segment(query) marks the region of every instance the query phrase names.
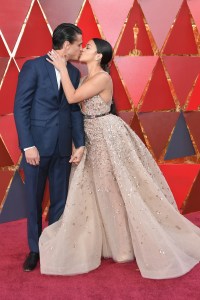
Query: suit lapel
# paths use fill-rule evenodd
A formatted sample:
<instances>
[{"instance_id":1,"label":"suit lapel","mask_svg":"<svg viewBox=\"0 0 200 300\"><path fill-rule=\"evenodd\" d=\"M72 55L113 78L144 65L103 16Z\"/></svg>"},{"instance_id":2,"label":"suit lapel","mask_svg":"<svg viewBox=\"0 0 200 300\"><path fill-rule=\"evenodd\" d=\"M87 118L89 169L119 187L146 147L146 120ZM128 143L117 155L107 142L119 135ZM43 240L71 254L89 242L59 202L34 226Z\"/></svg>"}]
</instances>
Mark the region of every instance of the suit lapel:
<instances>
[{"instance_id":1,"label":"suit lapel","mask_svg":"<svg viewBox=\"0 0 200 300\"><path fill-rule=\"evenodd\" d=\"M56 75L54 66L52 64L45 60L45 61L45 65L47 69L50 79L52 83L52 85L54 89L57 96L58 96L58 87ZM48 58L48 56L46 56L45 55L45 59Z\"/></svg>"},{"instance_id":2,"label":"suit lapel","mask_svg":"<svg viewBox=\"0 0 200 300\"><path fill-rule=\"evenodd\" d=\"M48 58L47 54L45 57L45 65L47 69L50 79L52 83L52 85L58 98L59 98L59 91L58 88L56 75L54 66L50 63L47 60L46 62L46 58ZM69 64L68 63L67 68L69 73L70 79L71 77L71 69ZM63 100L64 92L63 93L61 97L62 98L57 100L60 102L60 105Z\"/></svg>"},{"instance_id":3,"label":"suit lapel","mask_svg":"<svg viewBox=\"0 0 200 300\"><path fill-rule=\"evenodd\" d=\"M64 93L63 87L62 86L62 91L59 91L60 95L59 93L60 101L60 105L63 101L66 102L66 98L67 99ZM71 68L68 63L67 68L69 75L69 76L72 81L71 75L72 71L71 73Z\"/></svg>"}]
</instances>

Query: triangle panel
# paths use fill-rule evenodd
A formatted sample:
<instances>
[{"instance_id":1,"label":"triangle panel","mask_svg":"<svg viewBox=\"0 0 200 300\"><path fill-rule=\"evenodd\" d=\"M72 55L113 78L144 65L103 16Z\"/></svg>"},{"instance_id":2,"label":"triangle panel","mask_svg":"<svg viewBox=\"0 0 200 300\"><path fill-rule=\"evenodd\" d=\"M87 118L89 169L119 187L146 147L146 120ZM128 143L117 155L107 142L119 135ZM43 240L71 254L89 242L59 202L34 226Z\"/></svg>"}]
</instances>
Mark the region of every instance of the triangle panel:
<instances>
[{"instance_id":1,"label":"triangle panel","mask_svg":"<svg viewBox=\"0 0 200 300\"><path fill-rule=\"evenodd\" d=\"M63 23L72 23L74 24L77 18L82 6L84 2L84 0L77 0L72 2L68 0L57 1L53 0L47 0L49 1L44 0L40 0L40 3L45 14L47 16L48 22L53 30L60 24Z\"/></svg>"},{"instance_id":2,"label":"triangle panel","mask_svg":"<svg viewBox=\"0 0 200 300\"><path fill-rule=\"evenodd\" d=\"M128 56L124 57L115 57L115 62L119 70L119 72L125 84L133 102L134 106L137 107L143 92L145 88L157 61L158 57L152 56L148 57L133 57Z\"/></svg>"},{"instance_id":3,"label":"triangle panel","mask_svg":"<svg viewBox=\"0 0 200 300\"><path fill-rule=\"evenodd\" d=\"M132 111L127 112L125 111L120 111L119 110L118 115L121 119L124 119L122 120L128 124L126 125L129 125L130 126L133 120L134 116L135 113Z\"/></svg>"},{"instance_id":4,"label":"triangle panel","mask_svg":"<svg viewBox=\"0 0 200 300\"><path fill-rule=\"evenodd\" d=\"M140 6L137 0L135 0L131 9L129 13L128 19L123 33L117 49L117 55L121 56L128 55L132 50L137 49L141 51L140 55L152 55L154 54L149 37L147 33L147 32L144 21L144 15ZM134 31L135 33L135 39L134 36Z\"/></svg>"},{"instance_id":5,"label":"triangle panel","mask_svg":"<svg viewBox=\"0 0 200 300\"><path fill-rule=\"evenodd\" d=\"M1 134L0 135L0 168L3 167L10 166L14 164L11 158L10 154L9 154L4 141L3 140Z\"/></svg>"},{"instance_id":6,"label":"triangle panel","mask_svg":"<svg viewBox=\"0 0 200 300\"><path fill-rule=\"evenodd\" d=\"M16 57L38 56L46 54L52 47L52 40L51 35L47 26L47 24L44 18L41 10L37 1L35 1L33 6L29 17L24 30L20 43L17 50Z\"/></svg>"},{"instance_id":7,"label":"triangle panel","mask_svg":"<svg viewBox=\"0 0 200 300\"><path fill-rule=\"evenodd\" d=\"M117 111L124 110L131 110L132 108L131 104L125 90L114 62L113 62L110 69L110 73L112 77L113 83L113 96L114 102L116 106Z\"/></svg>"},{"instance_id":8,"label":"triangle panel","mask_svg":"<svg viewBox=\"0 0 200 300\"><path fill-rule=\"evenodd\" d=\"M9 54L4 43L2 38L0 34L0 58L3 57L9 57Z\"/></svg>"},{"instance_id":9,"label":"triangle panel","mask_svg":"<svg viewBox=\"0 0 200 300\"><path fill-rule=\"evenodd\" d=\"M5 201L5 197L6 197L7 190L9 187L14 174L14 171L5 170L1 170L0 168L0 212L1 212L3 204L4 204L3 202ZM1 159L1 154L0 157Z\"/></svg>"},{"instance_id":10,"label":"triangle panel","mask_svg":"<svg viewBox=\"0 0 200 300\"><path fill-rule=\"evenodd\" d=\"M0 223L3 223L17 220L28 217L27 216L27 203L25 194L25 190L23 182L21 180L20 176L18 172L16 172L13 179L5 202L2 211L0 215Z\"/></svg>"},{"instance_id":11,"label":"triangle panel","mask_svg":"<svg viewBox=\"0 0 200 300\"><path fill-rule=\"evenodd\" d=\"M20 0L20 2L15 0L10 0L8 1L4 0L0 10L0 27L4 35L9 47L12 51L19 35L25 19L28 12L30 8L32 1L33 0Z\"/></svg>"},{"instance_id":12,"label":"triangle panel","mask_svg":"<svg viewBox=\"0 0 200 300\"><path fill-rule=\"evenodd\" d=\"M18 78L18 75L19 73L15 63L14 63L13 59L11 60L4 79L0 92L0 115L4 115L8 114L13 113L14 105L14 101L16 90Z\"/></svg>"},{"instance_id":13,"label":"triangle panel","mask_svg":"<svg viewBox=\"0 0 200 300\"><path fill-rule=\"evenodd\" d=\"M195 22L199 32L200 32L200 9L199 0L191 0L193 1L188 1L187 3L189 7L190 10Z\"/></svg>"},{"instance_id":14,"label":"triangle panel","mask_svg":"<svg viewBox=\"0 0 200 300\"><path fill-rule=\"evenodd\" d=\"M192 26L190 12L186 1L184 0L180 10L177 16L177 18L170 34L170 35L162 52L167 55L174 54L178 55L185 54L198 54L198 50L193 31Z\"/></svg>"},{"instance_id":15,"label":"triangle panel","mask_svg":"<svg viewBox=\"0 0 200 300\"><path fill-rule=\"evenodd\" d=\"M146 143L143 132L141 126L140 121L137 115L136 113L132 121L130 126L131 128L137 135L142 141L146 146Z\"/></svg>"},{"instance_id":16,"label":"triangle panel","mask_svg":"<svg viewBox=\"0 0 200 300\"><path fill-rule=\"evenodd\" d=\"M175 19L177 13L181 6L182 2L182 0L175 0L171 1L161 0L149 0L147 1L139 0L139 2L144 13L146 19L152 32L156 42L159 48L159 50L162 46L170 29L171 25ZM167 9L164 9L164 5L165 5Z\"/></svg>"},{"instance_id":17,"label":"triangle panel","mask_svg":"<svg viewBox=\"0 0 200 300\"><path fill-rule=\"evenodd\" d=\"M6 57L2 58L0 56L0 85L1 83L1 82L5 73L6 69L8 64L9 58L4 58Z\"/></svg>"},{"instance_id":18,"label":"triangle panel","mask_svg":"<svg viewBox=\"0 0 200 300\"><path fill-rule=\"evenodd\" d=\"M87 76L88 73L86 64L82 63L81 63L78 61L72 61L71 63L77 68L78 68L81 74L81 77Z\"/></svg>"},{"instance_id":19,"label":"triangle panel","mask_svg":"<svg viewBox=\"0 0 200 300\"><path fill-rule=\"evenodd\" d=\"M81 14L77 25L80 27L83 32L83 46L85 46L88 41L93 38L101 38L101 35L96 22L91 6L88 0L86 0L86 2L83 9Z\"/></svg>"},{"instance_id":20,"label":"triangle panel","mask_svg":"<svg viewBox=\"0 0 200 300\"><path fill-rule=\"evenodd\" d=\"M199 73L200 67L200 57L175 56L170 56L172 57L163 57L164 65L165 65L173 84L176 94L181 105L182 106L184 105L192 88L194 82Z\"/></svg>"},{"instance_id":21,"label":"triangle panel","mask_svg":"<svg viewBox=\"0 0 200 300\"><path fill-rule=\"evenodd\" d=\"M166 154L164 159L167 160L189 156L192 156L196 154L195 150L192 143L191 139L184 117L183 113L181 113L177 122L168 147Z\"/></svg>"},{"instance_id":22,"label":"triangle panel","mask_svg":"<svg viewBox=\"0 0 200 300\"><path fill-rule=\"evenodd\" d=\"M158 160L165 147L167 146L170 135L174 127L179 116L179 113L173 112L151 112L149 113L139 113L139 119L151 146L156 157Z\"/></svg>"},{"instance_id":23,"label":"triangle panel","mask_svg":"<svg viewBox=\"0 0 200 300\"><path fill-rule=\"evenodd\" d=\"M114 47L115 44L119 35L121 28L122 28L127 16L129 11L132 6L133 2L133 0L128 0L120 2L118 2L116 6L113 1L103 0L90 0L90 3L92 7L94 13L97 17L103 32L106 38L111 44Z\"/></svg>"},{"instance_id":24,"label":"triangle panel","mask_svg":"<svg viewBox=\"0 0 200 300\"><path fill-rule=\"evenodd\" d=\"M153 74L148 88L144 98L141 106L139 110L142 112L155 111L162 110L160 111L175 109L175 105L171 91L168 83L162 63L160 59L159 59L153 72Z\"/></svg>"},{"instance_id":25,"label":"triangle panel","mask_svg":"<svg viewBox=\"0 0 200 300\"><path fill-rule=\"evenodd\" d=\"M188 126L191 134L197 147L199 152L200 152L200 112L187 112L183 114L185 115L184 116Z\"/></svg>"},{"instance_id":26,"label":"triangle panel","mask_svg":"<svg viewBox=\"0 0 200 300\"><path fill-rule=\"evenodd\" d=\"M193 185L189 195L187 199L185 201L182 206L182 213L185 214L193 212L200 211L199 191L200 190L200 171Z\"/></svg>"},{"instance_id":27,"label":"triangle panel","mask_svg":"<svg viewBox=\"0 0 200 300\"><path fill-rule=\"evenodd\" d=\"M12 115L8 115L10 116L5 116L1 118L0 119L0 133L2 137L10 156L13 162L12 164L17 164L21 154L21 152L18 145L18 138L16 129L15 125L14 116Z\"/></svg>"},{"instance_id":28,"label":"triangle panel","mask_svg":"<svg viewBox=\"0 0 200 300\"><path fill-rule=\"evenodd\" d=\"M200 110L200 74L199 74L195 85L191 95L189 99L189 102L186 109L187 111L196 110Z\"/></svg>"},{"instance_id":29,"label":"triangle panel","mask_svg":"<svg viewBox=\"0 0 200 300\"><path fill-rule=\"evenodd\" d=\"M171 165L167 164L161 164L159 166L164 175L177 203L178 208L181 209L182 205L188 194L199 171L200 167L200 165L192 164L175 164Z\"/></svg>"}]
</instances>

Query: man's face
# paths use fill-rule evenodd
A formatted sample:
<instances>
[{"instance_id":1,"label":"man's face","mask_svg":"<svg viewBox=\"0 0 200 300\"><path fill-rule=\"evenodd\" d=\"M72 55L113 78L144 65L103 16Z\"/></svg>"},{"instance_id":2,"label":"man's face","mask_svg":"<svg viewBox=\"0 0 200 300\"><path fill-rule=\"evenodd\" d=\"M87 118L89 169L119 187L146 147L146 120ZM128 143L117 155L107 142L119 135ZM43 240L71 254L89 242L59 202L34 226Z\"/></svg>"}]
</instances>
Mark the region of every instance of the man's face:
<instances>
[{"instance_id":1,"label":"man's face","mask_svg":"<svg viewBox=\"0 0 200 300\"><path fill-rule=\"evenodd\" d=\"M73 43L69 43L67 48L66 51L66 56L67 56L69 60L78 60L80 56L82 49L82 36L81 34L77 34L76 37L75 41Z\"/></svg>"}]
</instances>

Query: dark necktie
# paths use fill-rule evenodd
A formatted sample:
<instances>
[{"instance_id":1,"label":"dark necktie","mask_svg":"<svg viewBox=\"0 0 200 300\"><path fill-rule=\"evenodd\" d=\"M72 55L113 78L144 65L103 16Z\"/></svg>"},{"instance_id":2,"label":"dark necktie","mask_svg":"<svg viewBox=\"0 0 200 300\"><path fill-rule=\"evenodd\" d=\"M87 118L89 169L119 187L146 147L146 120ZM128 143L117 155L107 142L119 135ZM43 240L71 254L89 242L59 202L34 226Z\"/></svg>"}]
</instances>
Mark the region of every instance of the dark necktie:
<instances>
[{"instance_id":1,"label":"dark necktie","mask_svg":"<svg viewBox=\"0 0 200 300\"><path fill-rule=\"evenodd\" d=\"M63 89L62 84L60 81L60 86L58 94L58 96L59 104L61 102L63 94Z\"/></svg>"}]
</instances>

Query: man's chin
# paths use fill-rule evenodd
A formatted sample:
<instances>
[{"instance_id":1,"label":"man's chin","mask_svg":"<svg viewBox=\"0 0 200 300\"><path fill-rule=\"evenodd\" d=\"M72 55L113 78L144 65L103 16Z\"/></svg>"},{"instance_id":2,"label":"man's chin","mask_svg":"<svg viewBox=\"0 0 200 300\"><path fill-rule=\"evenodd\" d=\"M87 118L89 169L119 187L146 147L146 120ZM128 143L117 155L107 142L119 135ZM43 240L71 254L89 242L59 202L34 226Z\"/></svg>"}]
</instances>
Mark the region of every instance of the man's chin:
<instances>
[{"instance_id":1,"label":"man's chin","mask_svg":"<svg viewBox=\"0 0 200 300\"><path fill-rule=\"evenodd\" d=\"M77 61L79 61L80 56L74 56L70 58L70 60Z\"/></svg>"}]
</instances>

